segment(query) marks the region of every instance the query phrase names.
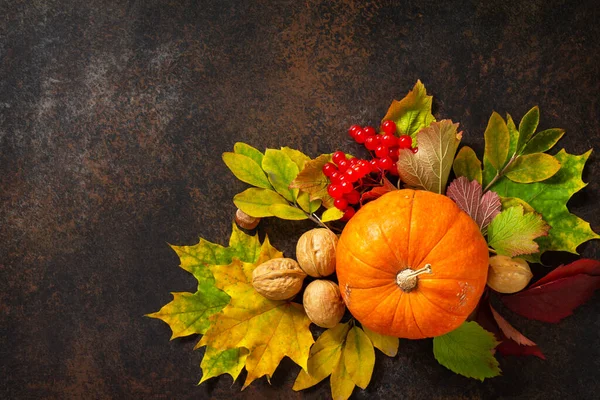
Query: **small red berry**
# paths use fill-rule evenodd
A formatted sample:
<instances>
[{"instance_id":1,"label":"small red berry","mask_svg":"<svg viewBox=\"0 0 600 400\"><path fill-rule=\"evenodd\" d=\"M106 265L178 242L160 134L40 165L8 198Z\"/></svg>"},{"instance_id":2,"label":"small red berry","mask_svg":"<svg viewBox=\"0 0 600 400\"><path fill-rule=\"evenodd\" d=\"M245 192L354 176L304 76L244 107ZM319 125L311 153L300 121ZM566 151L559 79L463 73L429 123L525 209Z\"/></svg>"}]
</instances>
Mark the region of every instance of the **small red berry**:
<instances>
[{"instance_id":1,"label":"small red berry","mask_svg":"<svg viewBox=\"0 0 600 400\"><path fill-rule=\"evenodd\" d=\"M414 153L412 154L416 154L418 151L418 147L414 147L416 148L413 148L410 150Z\"/></svg>"},{"instance_id":2,"label":"small red berry","mask_svg":"<svg viewBox=\"0 0 600 400\"><path fill-rule=\"evenodd\" d=\"M365 126L363 129L363 130L367 136L371 136L376 135L377 132L376 131L374 127L370 126Z\"/></svg>"},{"instance_id":3,"label":"small red berry","mask_svg":"<svg viewBox=\"0 0 600 400\"><path fill-rule=\"evenodd\" d=\"M371 169L371 171L377 173L375 172L379 172L380 168L379 166L378 159L373 159L369 162Z\"/></svg>"},{"instance_id":4,"label":"small red berry","mask_svg":"<svg viewBox=\"0 0 600 400\"><path fill-rule=\"evenodd\" d=\"M360 177L358 173L355 169L351 168L348 168L345 172L344 174L351 183L356 182Z\"/></svg>"},{"instance_id":5,"label":"small red berry","mask_svg":"<svg viewBox=\"0 0 600 400\"><path fill-rule=\"evenodd\" d=\"M393 161L397 161L399 156L398 149L399 148L390 148L388 152L388 157L390 157Z\"/></svg>"},{"instance_id":6,"label":"small red berry","mask_svg":"<svg viewBox=\"0 0 600 400\"><path fill-rule=\"evenodd\" d=\"M384 146L389 147L393 147L397 146L398 142L396 137L394 135L386 134L381 137L381 144Z\"/></svg>"},{"instance_id":7,"label":"small red berry","mask_svg":"<svg viewBox=\"0 0 600 400\"><path fill-rule=\"evenodd\" d=\"M412 138L408 135L403 135L398 138L398 145L400 149L407 149L411 147L412 145Z\"/></svg>"},{"instance_id":8,"label":"small red berry","mask_svg":"<svg viewBox=\"0 0 600 400\"><path fill-rule=\"evenodd\" d=\"M350 159L349 158L348 162L349 167L352 167L356 165L359 161L359 159L355 157L354 157Z\"/></svg>"},{"instance_id":9,"label":"small red berry","mask_svg":"<svg viewBox=\"0 0 600 400\"><path fill-rule=\"evenodd\" d=\"M366 139L364 144L367 149L372 151L376 149L378 147L379 143L379 135L373 135L375 136L370 136Z\"/></svg>"},{"instance_id":10,"label":"small red berry","mask_svg":"<svg viewBox=\"0 0 600 400\"><path fill-rule=\"evenodd\" d=\"M395 163L394 162L392 166L389 170L389 173L394 176L399 176L399 173L397 168L397 164Z\"/></svg>"},{"instance_id":11,"label":"small red berry","mask_svg":"<svg viewBox=\"0 0 600 400\"><path fill-rule=\"evenodd\" d=\"M361 129L355 133L354 138L357 143L362 144L364 143L368 136L365 134L364 130Z\"/></svg>"},{"instance_id":12,"label":"small red berry","mask_svg":"<svg viewBox=\"0 0 600 400\"><path fill-rule=\"evenodd\" d=\"M328 186L327 190L329 195L335 199L335 198L339 198L343 197L344 193L342 191L342 187L338 184L332 184Z\"/></svg>"},{"instance_id":13,"label":"small red berry","mask_svg":"<svg viewBox=\"0 0 600 400\"><path fill-rule=\"evenodd\" d=\"M356 125L352 125L348 130L348 134L353 138L354 138L357 132L362 129L361 126L354 124Z\"/></svg>"},{"instance_id":14,"label":"small red berry","mask_svg":"<svg viewBox=\"0 0 600 400\"><path fill-rule=\"evenodd\" d=\"M344 198L351 204L355 204L359 203L360 199L360 193L356 190L352 190L351 192L344 195Z\"/></svg>"},{"instance_id":15,"label":"small red berry","mask_svg":"<svg viewBox=\"0 0 600 400\"><path fill-rule=\"evenodd\" d=\"M376 156L380 158L385 157L387 156L388 152L388 148L385 146L378 146L375 151Z\"/></svg>"},{"instance_id":16,"label":"small red berry","mask_svg":"<svg viewBox=\"0 0 600 400\"><path fill-rule=\"evenodd\" d=\"M389 120L385 120L381 125L381 128L385 134L394 135L396 134L397 129L396 125L393 121Z\"/></svg>"},{"instance_id":17,"label":"small red berry","mask_svg":"<svg viewBox=\"0 0 600 400\"><path fill-rule=\"evenodd\" d=\"M384 170L388 170L392 167L394 163L392 159L388 157L384 157L379 160L379 167Z\"/></svg>"},{"instance_id":18,"label":"small red berry","mask_svg":"<svg viewBox=\"0 0 600 400\"><path fill-rule=\"evenodd\" d=\"M344 152L340 151L335 151L332 156L332 161L336 164L340 164L338 163L342 160L346 160L346 158Z\"/></svg>"},{"instance_id":19,"label":"small red berry","mask_svg":"<svg viewBox=\"0 0 600 400\"><path fill-rule=\"evenodd\" d=\"M329 179L331 183L336 183L340 182L340 181L343 176L343 175L340 171L336 170L329 176Z\"/></svg>"},{"instance_id":20,"label":"small red berry","mask_svg":"<svg viewBox=\"0 0 600 400\"><path fill-rule=\"evenodd\" d=\"M326 177L331 177L331 174L339 169L333 164L331 163L327 163L323 166L322 171Z\"/></svg>"},{"instance_id":21,"label":"small red berry","mask_svg":"<svg viewBox=\"0 0 600 400\"><path fill-rule=\"evenodd\" d=\"M349 163L348 160L344 159L337 162L339 171L341 172L345 172L348 168L349 167Z\"/></svg>"},{"instance_id":22,"label":"small red berry","mask_svg":"<svg viewBox=\"0 0 600 400\"><path fill-rule=\"evenodd\" d=\"M339 198L334 200L334 206L338 209L344 211L348 206L348 201L343 198Z\"/></svg>"},{"instance_id":23,"label":"small red berry","mask_svg":"<svg viewBox=\"0 0 600 400\"><path fill-rule=\"evenodd\" d=\"M350 220L355 214L356 211L352 207L348 207L344 210L344 214L341 220L346 221Z\"/></svg>"},{"instance_id":24,"label":"small red berry","mask_svg":"<svg viewBox=\"0 0 600 400\"><path fill-rule=\"evenodd\" d=\"M354 189L353 185L350 181L346 180L344 180L340 182L340 186L343 194L347 194L353 191Z\"/></svg>"}]
</instances>

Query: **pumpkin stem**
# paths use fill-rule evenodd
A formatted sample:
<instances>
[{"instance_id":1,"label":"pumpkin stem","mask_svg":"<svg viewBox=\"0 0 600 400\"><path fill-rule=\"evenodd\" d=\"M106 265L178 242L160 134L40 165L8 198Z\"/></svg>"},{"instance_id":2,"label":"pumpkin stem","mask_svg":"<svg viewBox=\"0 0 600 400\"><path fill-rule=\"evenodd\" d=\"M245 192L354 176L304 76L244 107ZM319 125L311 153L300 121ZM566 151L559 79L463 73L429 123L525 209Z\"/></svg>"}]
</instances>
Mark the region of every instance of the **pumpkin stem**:
<instances>
[{"instance_id":1,"label":"pumpkin stem","mask_svg":"<svg viewBox=\"0 0 600 400\"><path fill-rule=\"evenodd\" d=\"M397 285L405 292L409 292L417 287L418 276L425 273L431 273L431 265L427 263L424 267L416 271L415 271L410 268L405 269L401 271L397 274L396 281Z\"/></svg>"}]
</instances>

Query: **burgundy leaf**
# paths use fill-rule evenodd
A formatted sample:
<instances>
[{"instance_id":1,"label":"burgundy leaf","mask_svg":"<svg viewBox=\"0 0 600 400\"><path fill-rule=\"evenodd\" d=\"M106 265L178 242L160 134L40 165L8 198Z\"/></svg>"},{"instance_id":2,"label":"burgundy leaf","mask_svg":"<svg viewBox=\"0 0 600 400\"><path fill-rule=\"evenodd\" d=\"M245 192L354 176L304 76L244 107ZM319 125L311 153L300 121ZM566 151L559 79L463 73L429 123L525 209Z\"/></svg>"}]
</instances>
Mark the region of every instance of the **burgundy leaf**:
<instances>
[{"instance_id":1,"label":"burgundy leaf","mask_svg":"<svg viewBox=\"0 0 600 400\"><path fill-rule=\"evenodd\" d=\"M524 346L517 343L511 340L504 340L498 345L497 349L501 354L506 355L510 355L525 356L532 355L544 360L547 359L536 344L536 346Z\"/></svg>"},{"instance_id":2,"label":"burgundy leaf","mask_svg":"<svg viewBox=\"0 0 600 400\"><path fill-rule=\"evenodd\" d=\"M490 304L490 308L492 315L499 327L503 334L508 338L520 345L527 346L536 346L536 344L522 334L503 318Z\"/></svg>"},{"instance_id":3,"label":"burgundy leaf","mask_svg":"<svg viewBox=\"0 0 600 400\"><path fill-rule=\"evenodd\" d=\"M456 202L458 206L470 216L479 226L483 232L495 216L500 213L501 207L500 197L494 192L489 191L482 195L482 186L476 180L470 181L465 177L459 177L450 184L446 195Z\"/></svg>"},{"instance_id":4,"label":"burgundy leaf","mask_svg":"<svg viewBox=\"0 0 600 400\"><path fill-rule=\"evenodd\" d=\"M582 259L571 264L557 268L528 289L513 295L502 297L503 303L514 312L527 318L553 323L557 323L562 319L572 314L573 310L590 299L594 291L600 289L600 262L592 260Z\"/></svg>"},{"instance_id":5,"label":"burgundy leaf","mask_svg":"<svg viewBox=\"0 0 600 400\"><path fill-rule=\"evenodd\" d=\"M372 200L376 199L389 192L397 189L387 178L383 177L382 186L377 186L369 191L362 194L361 199L361 207L365 203Z\"/></svg>"}]
</instances>

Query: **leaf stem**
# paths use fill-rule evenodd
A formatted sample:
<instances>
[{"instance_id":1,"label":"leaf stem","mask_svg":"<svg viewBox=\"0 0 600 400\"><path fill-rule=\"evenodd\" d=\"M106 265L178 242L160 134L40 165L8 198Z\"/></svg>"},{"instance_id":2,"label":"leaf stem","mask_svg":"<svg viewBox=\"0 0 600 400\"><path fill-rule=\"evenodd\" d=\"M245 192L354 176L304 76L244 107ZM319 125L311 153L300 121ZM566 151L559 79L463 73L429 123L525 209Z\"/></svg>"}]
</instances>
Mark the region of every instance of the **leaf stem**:
<instances>
[{"instance_id":1,"label":"leaf stem","mask_svg":"<svg viewBox=\"0 0 600 400\"><path fill-rule=\"evenodd\" d=\"M494 253L492 254L497 254L497 252L493 249L490 247L488 247L489 252Z\"/></svg>"},{"instance_id":2,"label":"leaf stem","mask_svg":"<svg viewBox=\"0 0 600 400\"><path fill-rule=\"evenodd\" d=\"M496 181L502 177L509 166L518 158L515 153L511 158L507 164L503 167L501 171L497 171L496 175L495 176L485 188L483 191L483 193L487 192L492 186Z\"/></svg>"}]
</instances>

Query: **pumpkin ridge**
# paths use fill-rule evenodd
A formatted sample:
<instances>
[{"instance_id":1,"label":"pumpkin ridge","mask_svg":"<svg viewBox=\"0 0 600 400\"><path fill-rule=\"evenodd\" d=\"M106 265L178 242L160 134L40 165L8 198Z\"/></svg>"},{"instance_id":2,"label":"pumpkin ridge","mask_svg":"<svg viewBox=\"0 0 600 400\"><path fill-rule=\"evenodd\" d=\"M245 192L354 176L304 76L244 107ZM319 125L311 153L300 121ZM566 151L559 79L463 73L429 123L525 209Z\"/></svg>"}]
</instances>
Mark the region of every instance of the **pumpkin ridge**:
<instances>
[{"instance_id":1,"label":"pumpkin ridge","mask_svg":"<svg viewBox=\"0 0 600 400\"><path fill-rule=\"evenodd\" d=\"M408 296L408 302L410 314L415 324L415 325L423 338L428 337L428 335L425 335L421 329L418 323L414 313L413 306L411 300L411 296Z\"/></svg>"},{"instance_id":2,"label":"pumpkin ridge","mask_svg":"<svg viewBox=\"0 0 600 400\"><path fill-rule=\"evenodd\" d=\"M376 311L376 310L380 305L385 303L385 299L386 301L394 292L396 288L393 288L392 286L390 293L375 307L365 316L362 318L368 318L372 313Z\"/></svg>"},{"instance_id":3,"label":"pumpkin ridge","mask_svg":"<svg viewBox=\"0 0 600 400\"><path fill-rule=\"evenodd\" d=\"M366 266L380 273L381 273L394 277L395 275L394 273L390 273L384 270L382 270L371 265L360 258L352 251L350 246L348 246L344 241L344 247L346 247L347 252L354 258L359 261ZM342 236L338 242L342 242Z\"/></svg>"},{"instance_id":4,"label":"pumpkin ridge","mask_svg":"<svg viewBox=\"0 0 600 400\"><path fill-rule=\"evenodd\" d=\"M378 229L380 230L382 238L384 239L384 241L400 265L401 259L398 255L394 249L395 248L391 246L389 241L383 229L378 224ZM404 269L408 268L406 267L408 266L404 265ZM401 264L406 264L406 262L405 262Z\"/></svg>"},{"instance_id":5,"label":"pumpkin ridge","mask_svg":"<svg viewBox=\"0 0 600 400\"><path fill-rule=\"evenodd\" d=\"M423 291L418 291L417 293L423 297L429 303L437 308L441 310L445 313L449 314L462 318L464 317L464 314L456 314L456 313L449 310L444 309L443 307L429 299L424 293Z\"/></svg>"},{"instance_id":6,"label":"pumpkin ridge","mask_svg":"<svg viewBox=\"0 0 600 400\"><path fill-rule=\"evenodd\" d=\"M408 231L407 238L407 245L406 247L408 256L410 253L410 243L412 227L412 217L414 204L416 195L416 191L412 191L412 197L410 205L410 209L408 221L409 221ZM410 261L407 256L407 258L406 263L410 265Z\"/></svg>"}]
</instances>

